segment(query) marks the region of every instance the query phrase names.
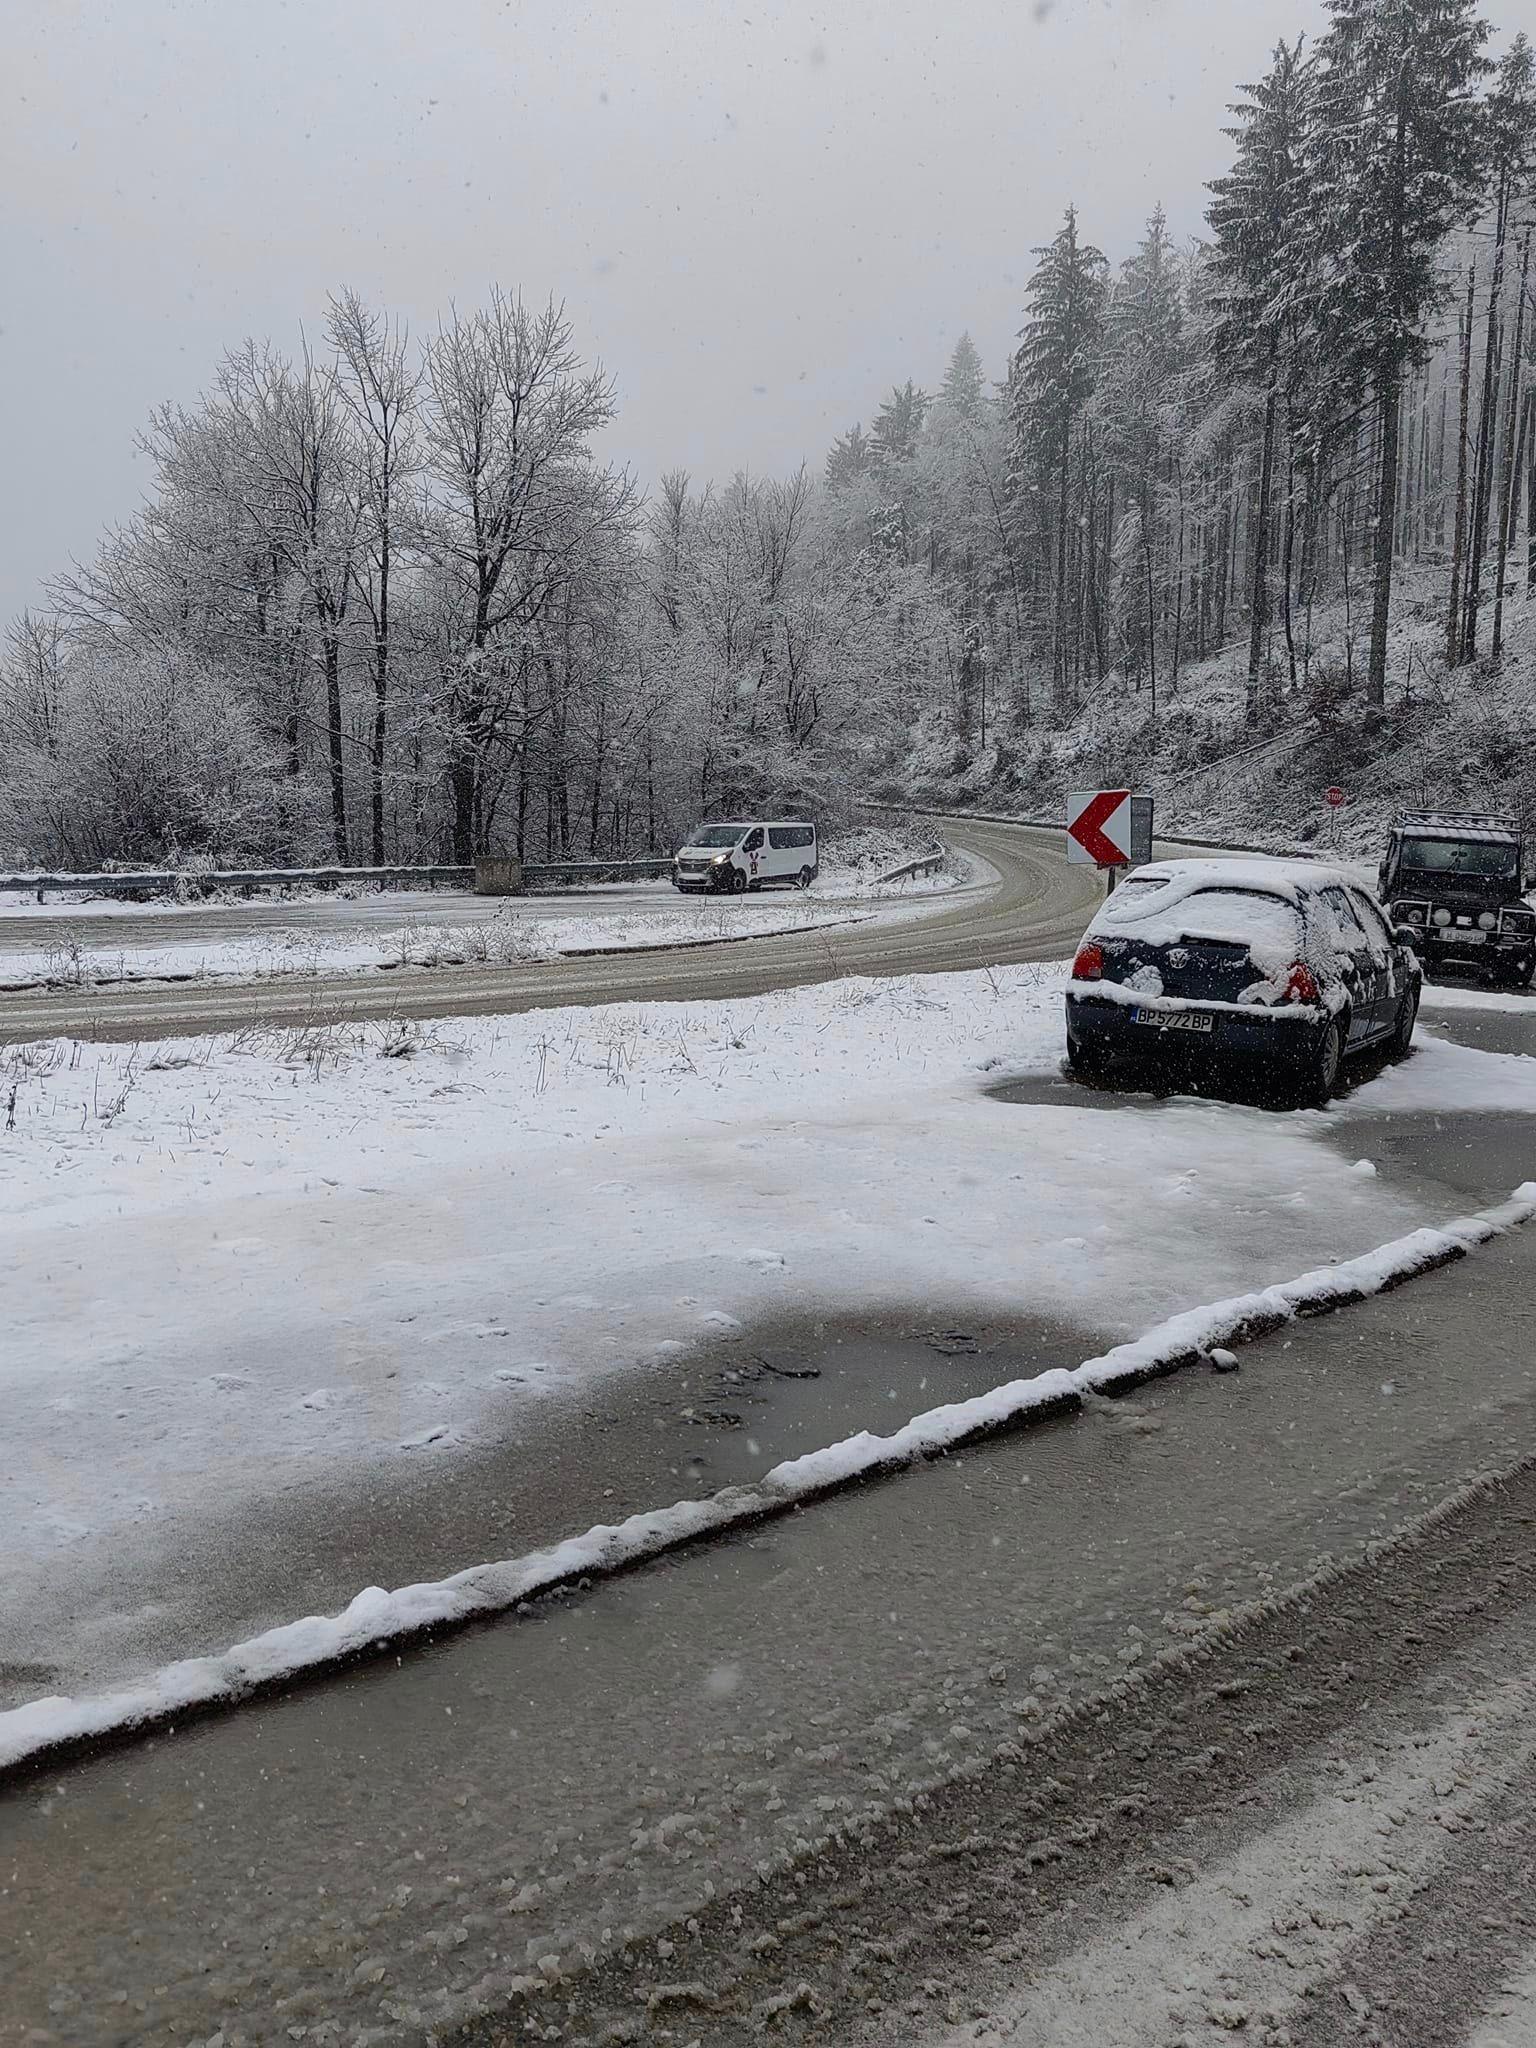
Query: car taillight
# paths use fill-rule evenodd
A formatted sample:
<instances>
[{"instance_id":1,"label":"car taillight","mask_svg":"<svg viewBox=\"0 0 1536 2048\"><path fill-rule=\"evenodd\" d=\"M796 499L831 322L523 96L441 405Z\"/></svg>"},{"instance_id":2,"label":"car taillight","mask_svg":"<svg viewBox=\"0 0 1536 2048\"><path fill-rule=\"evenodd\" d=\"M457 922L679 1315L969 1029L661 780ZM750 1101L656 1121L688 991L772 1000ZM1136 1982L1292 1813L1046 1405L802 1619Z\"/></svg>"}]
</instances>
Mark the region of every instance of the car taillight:
<instances>
[{"instance_id":1,"label":"car taillight","mask_svg":"<svg viewBox=\"0 0 1536 2048\"><path fill-rule=\"evenodd\" d=\"M1103 966L1103 954L1101 946L1091 940L1080 946L1073 963L1072 978L1077 981L1096 981L1102 978Z\"/></svg>"},{"instance_id":2,"label":"car taillight","mask_svg":"<svg viewBox=\"0 0 1536 2048\"><path fill-rule=\"evenodd\" d=\"M1287 1002L1314 1004L1320 1000L1320 990L1315 975L1305 962L1297 961L1292 964L1289 970L1283 1000Z\"/></svg>"}]
</instances>

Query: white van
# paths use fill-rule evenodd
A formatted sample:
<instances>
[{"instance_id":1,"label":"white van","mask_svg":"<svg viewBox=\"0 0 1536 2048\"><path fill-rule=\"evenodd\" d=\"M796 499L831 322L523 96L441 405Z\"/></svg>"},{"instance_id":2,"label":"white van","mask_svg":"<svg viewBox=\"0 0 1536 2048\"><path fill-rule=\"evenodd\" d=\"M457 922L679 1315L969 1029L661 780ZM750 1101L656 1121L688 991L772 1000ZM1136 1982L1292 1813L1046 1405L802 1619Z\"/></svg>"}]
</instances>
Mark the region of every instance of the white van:
<instances>
[{"instance_id":1,"label":"white van","mask_svg":"<svg viewBox=\"0 0 1536 2048\"><path fill-rule=\"evenodd\" d=\"M803 820L710 822L697 828L674 857L673 884L679 891L729 891L737 894L771 884L807 888L819 872L816 826Z\"/></svg>"}]
</instances>

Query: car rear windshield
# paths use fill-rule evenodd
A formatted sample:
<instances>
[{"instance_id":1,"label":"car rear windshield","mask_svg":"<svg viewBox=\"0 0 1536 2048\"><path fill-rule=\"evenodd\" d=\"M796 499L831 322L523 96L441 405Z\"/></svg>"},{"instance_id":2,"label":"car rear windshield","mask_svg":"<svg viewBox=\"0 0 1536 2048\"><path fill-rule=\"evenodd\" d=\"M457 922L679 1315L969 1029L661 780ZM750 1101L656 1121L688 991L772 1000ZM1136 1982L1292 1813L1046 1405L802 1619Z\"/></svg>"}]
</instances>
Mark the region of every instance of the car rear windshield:
<instances>
[{"instance_id":1,"label":"car rear windshield","mask_svg":"<svg viewBox=\"0 0 1536 2048\"><path fill-rule=\"evenodd\" d=\"M699 827L690 837L687 844L693 847L710 848L733 847L747 828L740 824L714 824Z\"/></svg>"},{"instance_id":2,"label":"car rear windshield","mask_svg":"<svg viewBox=\"0 0 1536 2048\"><path fill-rule=\"evenodd\" d=\"M1136 924L1136 938L1162 944L1175 944L1182 940L1210 941L1245 946L1252 952L1297 958L1300 934L1297 911L1291 902L1263 891L1226 887L1198 888L1162 910L1149 907L1147 916Z\"/></svg>"},{"instance_id":3,"label":"car rear windshield","mask_svg":"<svg viewBox=\"0 0 1536 2048\"><path fill-rule=\"evenodd\" d=\"M1514 843L1494 840L1468 840L1414 836L1402 841L1400 861L1402 867L1425 873L1472 876L1505 879L1517 875L1519 848Z\"/></svg>"},{"instance_id":4,"label":"car rear windshield","mask_svg":"<svg viewBox=\"0 0 1536 2048\"><path fill-rule=\"evenodd\" d=\"M1139 916L1144 908L1146 899L1169 887L1168 878L1159 876L1132 876L1120 884L1107 900L1101 915L1113 923L1123 917Z\"/></svg>"}]
</instances>

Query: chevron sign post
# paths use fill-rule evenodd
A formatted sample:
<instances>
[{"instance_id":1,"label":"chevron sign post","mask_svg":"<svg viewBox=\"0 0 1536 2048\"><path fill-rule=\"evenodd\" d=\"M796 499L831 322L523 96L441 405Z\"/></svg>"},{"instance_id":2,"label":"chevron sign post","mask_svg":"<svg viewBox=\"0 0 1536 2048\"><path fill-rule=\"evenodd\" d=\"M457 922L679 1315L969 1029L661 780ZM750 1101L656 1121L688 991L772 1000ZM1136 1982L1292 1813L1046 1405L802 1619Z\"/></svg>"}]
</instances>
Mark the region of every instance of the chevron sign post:
<instances>
[{"instance_id":1,"label":"chevron sign post","mask_svg":"<svg viewBox=\"0 0 1536 2048\"><path fill-rule=\"evenodd\" d=\"M1146 863L1151 857L1153 797L1123 789L1069 792L1066 805L1067 861L1109 869Z\"/></svg>"}]
</instances>

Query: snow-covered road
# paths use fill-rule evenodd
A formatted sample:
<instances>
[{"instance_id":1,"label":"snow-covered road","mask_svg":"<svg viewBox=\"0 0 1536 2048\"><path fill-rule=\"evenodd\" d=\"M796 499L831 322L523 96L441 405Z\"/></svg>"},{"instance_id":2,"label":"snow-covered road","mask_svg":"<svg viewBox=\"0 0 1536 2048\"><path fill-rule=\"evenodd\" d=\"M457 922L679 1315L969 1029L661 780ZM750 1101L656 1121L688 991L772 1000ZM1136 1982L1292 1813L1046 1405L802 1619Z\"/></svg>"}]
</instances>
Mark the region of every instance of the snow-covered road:
<instances>
[{"instance_id":1,"label":"snow-covered road","mask_svg":"<svg viewBox=\"0 0 1536 2048\"><path fill-rule=\"evenodd\" d=\"M453 967L400 964L388 972L364 971L361 957L339 971L305 952L318 935L309 929L296 935L300 973L263 973L255 980L221 977L170 984L90 985L0 993L0 1043L67 1034L128 1041L243 1028L253 1022L305 1027L319 1018L413 1018L514 1013L532 1009L633 1001L677 1001L741 996L859 973L933 972L1022 960L1055 959L1070 951L1103 890L1096 873L1063 863L1059 834L965 822L945 830L971 875L960 888L935 887L923 879L892 891L842 890L842 904L826 895L836 879L825 876L811 895L749 901L743 924L734 922L740 899L721 906L705 898L667 907L667 951L624 945L609 957L541 961L511 957L517 924L502 934L509 944L481 961L475 933L465 934ZM740 943L674 946L677 935L729 940L757 920L801 920L813 924ZM378 930L346 938L338 928L319 934L330 946L378 945ZM454 947L428 932L419 956L446 959Z\"/></svg>"},{"instance_id":2,"label":"snow-covered road","mask_svg":"<svg viewBox=\"0 0 1536 2048\"><path fill-rule=\"evenodd\" d=\"M747 900L681 897L668 885L623 885L544 896L489 900L461 892L387 892L354 898L235 906L87 904L66 918L26 904L0 907L0 996L44 988L66 994L139 983L235 983L256 988L267 981L395 974L403 970L525 966L570 956L725 943L745 939L839 931L849 926L906 920L941 907L958 891L988 889L997 878L989 870L907 878L878 889L846 874L826 876L806 892L773 891Z\"/></svg>"}]
</instances>

